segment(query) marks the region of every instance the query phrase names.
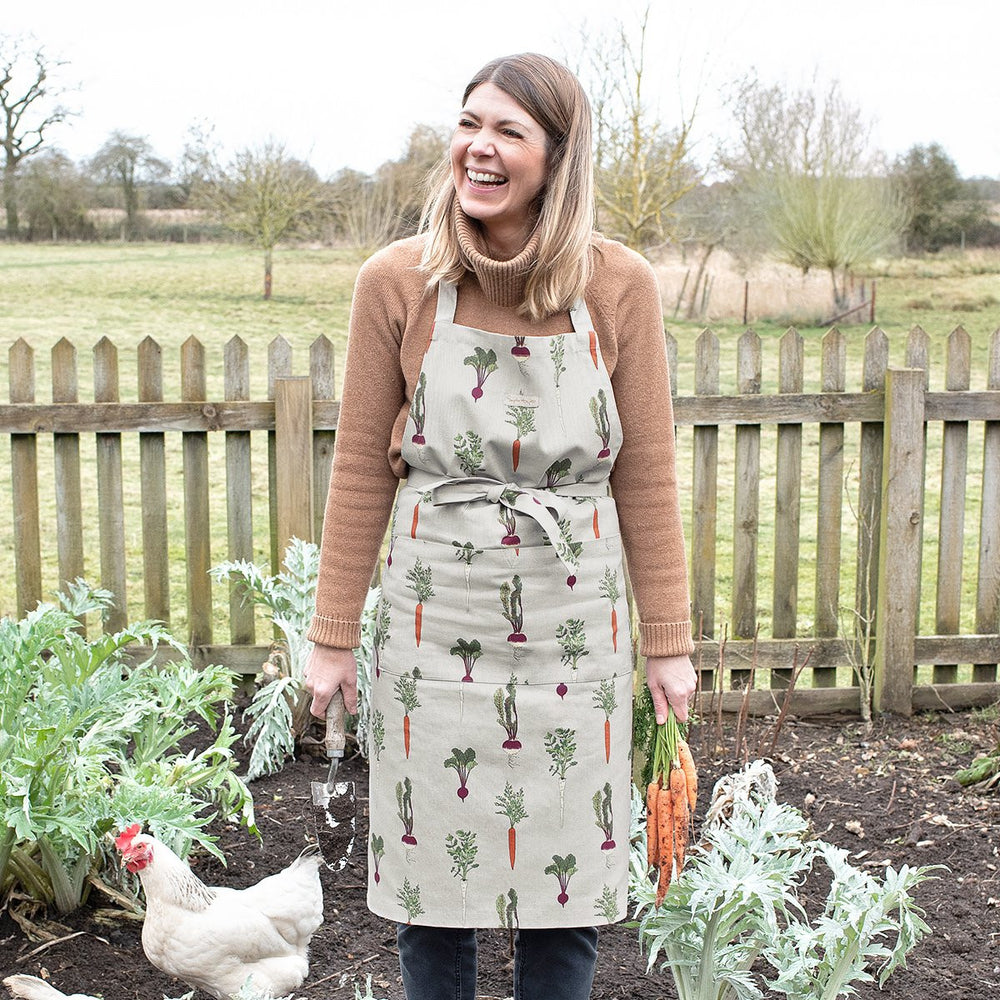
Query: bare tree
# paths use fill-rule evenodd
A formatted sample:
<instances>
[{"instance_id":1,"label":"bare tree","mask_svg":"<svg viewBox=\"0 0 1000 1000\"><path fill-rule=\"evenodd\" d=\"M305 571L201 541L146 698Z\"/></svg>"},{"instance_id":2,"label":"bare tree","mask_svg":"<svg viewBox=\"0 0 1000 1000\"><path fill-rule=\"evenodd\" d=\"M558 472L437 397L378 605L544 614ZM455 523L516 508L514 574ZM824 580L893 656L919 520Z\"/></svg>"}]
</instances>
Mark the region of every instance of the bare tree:
<instances>
[{"instance_id":1,"label":"bare tree","mask_svg":"<svg viewBox=\"0 0 1000 1000\"><path fill-rule=\"evenodd\" d=\"M49 237L54 241L60 238L79 238L87 236L91 226L86 217L91 192L87 181L78 168L63 152L54 149L44 151L32 158L24 168L18 183L18 199L27 221L28 239Z\"/></svg>"},{"instance_id":2,"label":"bare tree","mask_svg":"<svg viewBox=\"0 0 1000 1000\"><path fill-rule=\"evenodd\" d=\"M56 101L68 88L52 84L50 76L54 70L66 63L48 57L43 48L30 42L26 37L0 36L0 113L3 117L0 135L4 154L3 171L3 197L6 216L6 231L8 239L18 238L19 230L16 179L19 165L43 146L48 129L65 120L72 112Z\"/></svg>"},{"instance_id":3,"label":"bare tree","mask_svg":"<svg viewBox=\"0 0 1000 1000\"><path fill-rule=\"evenodd\" d=\"M305 234L315 229L323 205L320 182L315 172L307 163L289 156L280 143L269 140L260 147L239 150L225 169L216 168L201 189L200 201L216 214L227 229L264 251L264 299L270 299L272 290L273 250L280 241Z\"/></svg>"},{"instance_id":4,"label":"bare tree","mask_svg":"<svg viewBox=\"0 0 1000 1000\"><path fill-rule=\"evenodd\" d=\"M845 98L835 81L823 95L814 89L793 91L778 85L766 86L753 75L739 82L729 103L740 131L738 141L720 157L742 195L742 214L749 225L760 227L781 259L802 269L821 268L830 272L835 309L845 308L847 279L853 270L893 244L905 226L906 214L879 156L870 149L871 127L858 108Z\"/></svg>"},{"instance_id":5,"label":"bare tree","mask_svg":"<svg viewBox=\"0 0 1000 1000\"><path fill-rule=\"evenodd\" d=\"M165 178L170 172L170 164L156 156L147 138L114 131L91 160L91 168L97 176L116 186L121 192L125 214L122 238L127 242L135 239L139 231L140 190L142 186Z\"/></svg>"},{"instance_id":6,"label":"bare tree","mask_svg":"<svg viewBox=\"0 0 1000 1000\"><path fill-rule=\"evenodd\" d=\"M595 191L600 225L609 234L635 249L647 251L668 241L676 234L676 203L699 183L703 175L691 158L691 136L698 101L673 129L667 126L648 102L644 88L647 78L647 35L650 7L646 8L639 23L636 37L621 22L613 33L585 43L585 65L582 72L590 88L595 124Z\"/></svg>"}]
</instances>

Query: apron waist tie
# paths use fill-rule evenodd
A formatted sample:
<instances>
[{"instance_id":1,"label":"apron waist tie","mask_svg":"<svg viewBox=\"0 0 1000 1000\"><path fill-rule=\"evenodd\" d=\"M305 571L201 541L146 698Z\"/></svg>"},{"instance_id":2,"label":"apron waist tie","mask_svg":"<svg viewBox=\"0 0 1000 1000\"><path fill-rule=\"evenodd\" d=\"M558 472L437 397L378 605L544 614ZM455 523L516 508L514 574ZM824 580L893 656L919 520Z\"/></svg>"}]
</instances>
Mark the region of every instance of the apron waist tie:
<instances>
[{"instance_id":1,"label":"apron waist tie","mask_svg":"<svg viewBox=\"0 0 1000 1000\"><path fill-rule=\"evenodd\" d=\"M574 576L579 564L578 547L569 534L561 529L559 523L567 515L571 499L608 496L608 485L583 482L545 487L533 487L497 480L487 476L434 478L417 470L412 470L406 485L424 493L430 493L434 504L462 503L483 500L500 505L531 518L540 526L570 576Z\"/></svg>"}]
</instances>

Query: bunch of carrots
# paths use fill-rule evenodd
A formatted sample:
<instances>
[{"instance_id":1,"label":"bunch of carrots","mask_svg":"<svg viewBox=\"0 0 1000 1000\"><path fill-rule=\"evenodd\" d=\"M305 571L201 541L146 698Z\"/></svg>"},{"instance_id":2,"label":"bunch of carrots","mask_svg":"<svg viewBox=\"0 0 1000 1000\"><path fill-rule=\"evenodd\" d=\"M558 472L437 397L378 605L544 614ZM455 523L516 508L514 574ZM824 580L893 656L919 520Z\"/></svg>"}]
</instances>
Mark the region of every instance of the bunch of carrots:
<instances>
[{"instance_id":1,"label":"bunch of carrots","mask_svg":"<svg viewBox=\"0 0 1000 1000\"><path fill-rule=\"evenodd\" d=\"M672 709L668 709L667 721L655 728L653 743L653 772L646 794L647 822L647 865L658 872L656 906L662 904L674 874L680 872L684 863L689 834L689 826L695 809L697 797L697 774L691 753Z\"/></svg>"}]
</instances>

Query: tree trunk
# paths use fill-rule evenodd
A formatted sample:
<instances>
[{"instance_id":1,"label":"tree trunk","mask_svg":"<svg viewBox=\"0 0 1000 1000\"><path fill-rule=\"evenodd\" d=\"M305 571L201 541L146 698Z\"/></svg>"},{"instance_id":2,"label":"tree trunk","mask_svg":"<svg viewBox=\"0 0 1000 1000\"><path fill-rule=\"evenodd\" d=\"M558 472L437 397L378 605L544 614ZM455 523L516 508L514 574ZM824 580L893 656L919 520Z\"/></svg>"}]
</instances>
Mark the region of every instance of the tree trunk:
<instances>
[{"instance_id":1,"label":"tree trunk","mask_svg":"<svg viewBox=\"0 0 1000 1000\"><path fill-rule=\"evenodd\" d=\"M265 250L264 290L264 299L268 301L271 297L272 285L272 248L268 247Z\"/></svg>"},{"instance_id":2,"label":"tree trunk","mask_svg":"<svg viewBox=\"0 0 1000 1000\"><path fill-rule=\"evenodd\" d=\"M9 163L4 167L3 180L3 195L6 217L6 235L8 240L13 241L19 237L19 221L17 207L15 183L15 167Z\"/></svg>"}]
</instances>

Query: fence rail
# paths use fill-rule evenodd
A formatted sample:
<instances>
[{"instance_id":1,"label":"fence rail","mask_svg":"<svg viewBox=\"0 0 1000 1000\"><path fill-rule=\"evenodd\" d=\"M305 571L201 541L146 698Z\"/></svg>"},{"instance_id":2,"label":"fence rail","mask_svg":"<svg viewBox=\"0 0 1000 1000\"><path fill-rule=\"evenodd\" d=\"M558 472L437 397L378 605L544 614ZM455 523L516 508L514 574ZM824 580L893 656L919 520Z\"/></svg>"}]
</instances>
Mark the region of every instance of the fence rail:
<instances>
[{"instance_id":1,"label":"fence rail","mask_svg":"<svg viewBox=\"0 0 1000 1000\"><path fill-rule=\"evenodd\" d=\"M984 389L971 389L972 358L970 338L960 327L947 336L944 391L929 391L929 337L917 328L907 338L905 367L889 366L888 337L877 327L866 336L859 391L847 391L846 338L834 327L818 343L818 391L808 391L804 338L790 329L778 345L778 392L762 393L764 362L761 340L750 330L738 342L734 394L722 393L718 338L706 329L695 343L693 393L674 392L680 456L690 464L690 538L691 594L703 691L717 692L725 709L736 707L749 680L749 710L772 712L795 677L791 708L798 713L858 710L860 681L872 681L876 709L908 714L915 709L990 703L1000 695L1000 330L991 337ZM322 336L310 348L308 375L294 376L290 346L280 337L268 345L268 398L250 399L250 348L238 337L225 344L220 362L208 363L202 342L190 337L179 350L179 399L166 401L162 351L149 337L137 346L137 399L121 399L117 347L104 337L93 348L93 401L79 399L77 350L64 338L51 351L51 402L37 402L35 352L23 338L9 349L9 404L0 404L0 434L9 436L13 538L10 570L20 615L44 597L43 578L57 567L59 585L95 572L84 538L96 536L99 583L116 596L105 627L115 631L137 617L180 620L195 663L219 662L251 674L269 652L256 633L254 611L229 590L227 643L214 641L218 596L209 574L221 520L227 558L252 560L262 541L251 500L263 492L267 510L265 548L275 569L289 538L319 539L338 419L332 343ZM939 426L940 482L927 469L929 428ZM920 627L921 590L933 579L934 626ZM208 399L208 376L222 370L223 399ZM801 567L811 570L812 599L799 598ZM39 465L39 444L52 449L52 476ZM129 578L141 577L142 601L129 600ZM724 625L718 626L720 588L730 595ZM937 513L936 545L925 538L928 516ZM677 341L667 335L671 369L677 371ZM179 448L178 481L168 471L170 453ZM982 423L982 448L971 439L970 423ZM95 456L88 467L82 445L92 435ZM806 507L815 513L815 537L802 518ZM170 573L179 558L183 565L182 589ZM933 575L923 565L927 551L938 558ZM44 531L46 508L54 509L54 530ZM845 511L857 526L853 540L845 531ZM772 588L766 605L758 592L765 578ZM767 551L761 551L761 523L768 524ZM921 682L917 666L931 666L930 681ZM773 503L762 488L773 480Z\"/></svg>"}]
</instances>

